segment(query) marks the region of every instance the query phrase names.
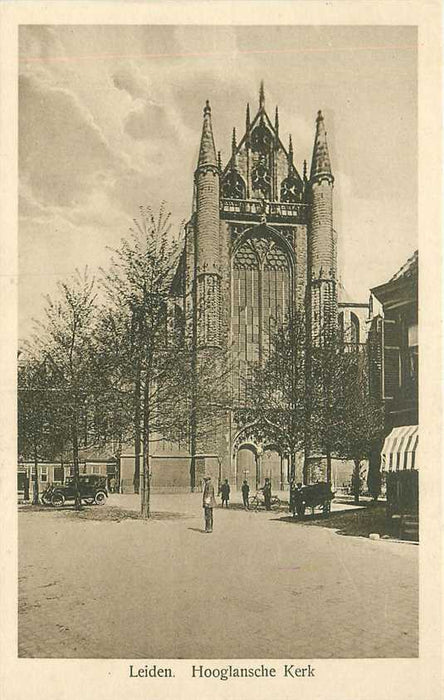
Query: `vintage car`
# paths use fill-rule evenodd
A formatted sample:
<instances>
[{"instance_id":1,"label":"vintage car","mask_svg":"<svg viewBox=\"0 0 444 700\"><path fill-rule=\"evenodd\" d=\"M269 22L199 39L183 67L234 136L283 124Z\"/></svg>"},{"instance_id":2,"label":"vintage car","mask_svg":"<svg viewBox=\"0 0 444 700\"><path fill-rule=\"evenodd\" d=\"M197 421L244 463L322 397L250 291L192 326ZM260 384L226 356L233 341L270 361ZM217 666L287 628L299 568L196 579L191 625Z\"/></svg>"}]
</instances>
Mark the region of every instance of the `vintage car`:
<instances>
[{"instance_id":1,"label":"vintage car","mask_svg":"<svg viewBox=\"0 0 444 700\"><path fill-rule=\"evenodd\" d=\"M79 475L79 489L81 501L87 504L92 504L103 505L106 501L108 494L106 486L106 477L95 475ZM61 506L67 501L74 501L76 497L75 479L72 477L67 479L64 484L50 484L42 494L41 500L44 505Z\"/></svg>"}]
</instances>

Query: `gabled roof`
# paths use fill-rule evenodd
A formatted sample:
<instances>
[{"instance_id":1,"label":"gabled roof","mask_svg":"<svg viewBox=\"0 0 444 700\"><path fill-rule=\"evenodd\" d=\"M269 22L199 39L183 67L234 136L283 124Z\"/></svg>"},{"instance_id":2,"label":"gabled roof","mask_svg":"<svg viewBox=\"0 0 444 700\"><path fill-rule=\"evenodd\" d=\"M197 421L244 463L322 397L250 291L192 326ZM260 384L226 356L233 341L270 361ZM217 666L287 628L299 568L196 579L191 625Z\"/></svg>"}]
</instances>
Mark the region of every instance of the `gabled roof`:
<instances>
[{"instance_id":1,"label":"gabled roof","mask_svg":"<svg viewBox=\"0 0 444 700\"><path fill-rule=\"evenodd\" d=\"M418 249L413 254L389 280L391 282L403 278L408 278L417 275L418 269Z\"/></svg>"},{"instance_id":2,"label":"gabled roof","mask_svg":"<svg viewBox=\"0 0 444 700\"><path fill-rule=\"evenodd\" d=\"M396 303L413 301L417 296L418 260L418 251L416 251L387 282L372 288L371 292L383 305Z\"/></svg>"}]
</instances>

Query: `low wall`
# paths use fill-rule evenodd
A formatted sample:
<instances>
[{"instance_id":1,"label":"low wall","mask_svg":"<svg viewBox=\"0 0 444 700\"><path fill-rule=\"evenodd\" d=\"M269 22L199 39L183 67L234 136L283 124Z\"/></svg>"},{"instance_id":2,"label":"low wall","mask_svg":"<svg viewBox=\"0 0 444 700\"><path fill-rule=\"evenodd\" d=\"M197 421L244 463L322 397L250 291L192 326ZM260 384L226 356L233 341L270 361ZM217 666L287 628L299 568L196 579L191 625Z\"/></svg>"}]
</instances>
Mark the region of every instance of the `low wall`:
<instances>
[{"instance_id":1,"label":"low wall","mask_svg":"<svg viewBox=\"0 0 444 700\"><path fill-rule=\"evenodd\" d=\"M177 456L170 455L166 456L152 456L150 460L151 476L151 488L153 492L163 493L186 492L190 491L190 470L191 458L188 456L176 455ZM121 493L134 493L134 485L133 481L134 477L135 459L133 455L126 455L121 457L120 469L121 485Z\"/></svg>"}]
</instances>

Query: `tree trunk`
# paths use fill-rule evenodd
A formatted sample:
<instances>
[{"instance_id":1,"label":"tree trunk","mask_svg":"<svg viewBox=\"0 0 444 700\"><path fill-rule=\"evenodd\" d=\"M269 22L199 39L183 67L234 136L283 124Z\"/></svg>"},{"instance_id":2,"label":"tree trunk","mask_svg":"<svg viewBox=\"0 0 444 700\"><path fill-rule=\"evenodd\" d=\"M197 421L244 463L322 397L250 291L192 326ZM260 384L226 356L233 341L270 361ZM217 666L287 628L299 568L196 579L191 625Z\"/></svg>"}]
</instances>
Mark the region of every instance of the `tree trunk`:
<instances>
[{"instance_id":1,"label":"tree trunk","mask_svg":"<svg viewBox=\"0 0 444 700\"><path fill-rule=\"evenodd\" d=\"M296 470L295 457L295 453L293 449L290 454L290 481L293 481L295 478Z\"/></svg>"},{"instance_id":2,"label":"tree trunk","mask_svg":"<svg viewBox=\"0 0 444 700\"><path fill-rule=\"evenodd\" d=\"M141 431L140 427L141 421L141 392L140 361L138 358L137 362L135 386L135 399L134 422L134 440L135 454L134 477L133 476L134 493L139 494L140 488L140 465L141 443Z\"/></svg>"},{"instance_id":3,"label":"tree trunk","mask_svg":"<svg viewBox=\"0 0 444 700\"><path fill-rule=\"evenodd\" d=\"M39 495L38 472L38 458L37 447L34 443L34 459L33 482L33 494L32 505L38 505L39 501Z\"/></svg>"},{"instance_id":4,"label":"tree trunk","mask_svg":"<svg viewBox=\"0 0 444 700\"><path fill-rule=\"evenodd\" d=\"M327 466L326 473L326 479L328 484L331 484L332 467L331 462L331 454L330 450L327 449L326 454L326 462Z\"/></svg>"},{"instance_id":5,"label":"tree trunk","mask_svg":"<svg viewBox=\"0 0 444 700\"><path fill-rule=\"evenodd\" d=\"M304 452L303 478L303 485L308 485L310 480L310 465L309 450L308 446L306 446Z\"/></svg>"},{"instance_id":6,"label":"tree trunk","mask_svg":"<svg viewBox=\"0 0 444 700\"><path fill-rule=\"evenodd\" d=\"M149 381L145 379L143 410L143 465L142 478L141 501L141 514L144 519L150 518L150 457L149 453L150 431L150 417L149 394Z\"/></svg>"},{"instance_id":7,"label":"tree trunk","mask_svg":"<svg viewBox=\"0 0 444 700\"><path fill-rule=\"evenodd\" d=\"M75 410L73 415L71 434L72 432L72 447L73 457L74 477L75 499L75 509L80 510L82 506L81 502L80 491L79 468L79 455L78 440L77 419L77 415Z\"/></svg>"},{"instance_id":8,"label":"tree trunk","mask_svg":"<svg viewBox=\"0 0 444 700\"><path fill-rule=\"evenodd\" d=\"M361 483L360 474L360 468L361 460L355 458L354 462L353 481L352 487L353 486L354 503L359 505L360 487L360 481Z\"/></svg>"}]
</instances>

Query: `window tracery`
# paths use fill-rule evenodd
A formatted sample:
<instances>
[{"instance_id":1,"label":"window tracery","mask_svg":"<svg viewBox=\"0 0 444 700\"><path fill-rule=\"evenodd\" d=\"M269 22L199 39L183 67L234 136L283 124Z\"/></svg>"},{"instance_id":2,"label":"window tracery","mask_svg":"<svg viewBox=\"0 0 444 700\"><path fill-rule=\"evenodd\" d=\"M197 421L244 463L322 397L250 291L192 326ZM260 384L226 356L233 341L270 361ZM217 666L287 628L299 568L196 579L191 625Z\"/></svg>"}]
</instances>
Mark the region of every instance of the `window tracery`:
<instances>
[{"instance_id":1,"label":"window tracery","mask_svg":"<svg viewBox=\"0 0 444 700\"><path fill-rule=\"evenodd\" d=\"M280 199L283 202L288 202L295 203L301 201L302 189L301 185L297 178L289 176L283 180L281 184Z\"/></svg>"},{"instance_id":2,"label":"window tracery","mask_svg":"<svg viewBox=\"0 0 444 700\"><path fill-rule=\"evenodd\" d=\"M259 235L251 237L244 241L235 253L233 261L232 291L233 306L231 320L234 359L239 368L236 373L235 386L240 402L246 390L247 378L243 370L253 362L257 362L268 352L271 336L288 313L291 307L291 266L288 254L274 238Z\"/></svg>"},{"instance_id":3,"label":"window tracery","mask_svg":"<svg viewBox=\"0 0 444 700\"><path fill-rule=\"evenodd\" d=\"M251 174L253 188L263 194L264 198L269 199L271 191L271 177L265 154L261 154L256 165L253 169Z\"/></svg>"},{"instance_id":4,"label":"window tracery","mask_svg":"<svg viewBox=\"0 0 444 700\"><path fill-rule=\"evenodd\" d=\"M246 188L243 179L237 171L233 169L230 169L224 178L222 185L222 197L226 198L241 199L245 199L246 195Z\"/></svg>"}]
</instances>

